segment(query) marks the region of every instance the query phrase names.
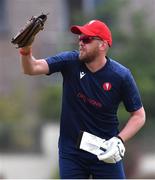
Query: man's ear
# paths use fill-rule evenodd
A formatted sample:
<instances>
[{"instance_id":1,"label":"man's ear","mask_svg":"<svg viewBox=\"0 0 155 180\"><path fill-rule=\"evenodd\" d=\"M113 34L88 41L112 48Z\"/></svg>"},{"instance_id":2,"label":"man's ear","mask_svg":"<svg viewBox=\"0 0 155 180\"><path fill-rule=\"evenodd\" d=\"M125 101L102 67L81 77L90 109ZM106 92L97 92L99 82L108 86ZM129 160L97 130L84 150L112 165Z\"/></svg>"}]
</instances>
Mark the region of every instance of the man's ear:
<instances>
[{"instance_id":1,"label":"man's ear","mask_svg":"<svg viewBox=\"0 0 155 180\"><path fill-rule=\"evenodd\" d=\"M106 46L106 44L102 41L101 43L100 41L99 47L101 48L105 48Z\"/></svg>"},{"instance_id":2,"label":"man's ear","mask_svg":"<svg viewBox=\"0 0 155 180\"><path fill-rule=\"evenodd\" d=\"M102 48L100 49L105 50L107 47L107 42L103 41L99 44L99 48Z\"/></svg>"},{"instance_id":3,"label":"man's ear","mask_svg":"<svg viewBox=\"0 0 155 180\"><path fill-rule=\"evenodd\" d=\"M100 42L99 47L102 47L103 43L101 43Z\"/></svg>"}]
</instances>

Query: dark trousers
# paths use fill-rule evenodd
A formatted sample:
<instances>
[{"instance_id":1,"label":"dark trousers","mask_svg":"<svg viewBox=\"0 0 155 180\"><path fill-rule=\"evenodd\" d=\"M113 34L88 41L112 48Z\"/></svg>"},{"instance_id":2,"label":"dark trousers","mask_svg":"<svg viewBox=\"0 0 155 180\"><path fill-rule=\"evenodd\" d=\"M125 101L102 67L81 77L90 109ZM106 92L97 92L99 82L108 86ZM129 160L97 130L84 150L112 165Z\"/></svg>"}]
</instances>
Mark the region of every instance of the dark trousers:
<instances>
[{"instance_id":1,"label":"dark trousers","mask_svg":"<svg viewBox=\"0 0 155 180\"><path fill-rule=\"evenodd\" d=\"M121 161L115 164L104 163L103 161L99 161L97 158L91 159L90 159L86 157L80 157L76 155L70 155L63 157L65 156L61 155L59 157L59 162L60 178L63 179L89 179L90 177L94 179L125 179L125 175L124 171L123 164Z\"/></svg>"}]
</instances>

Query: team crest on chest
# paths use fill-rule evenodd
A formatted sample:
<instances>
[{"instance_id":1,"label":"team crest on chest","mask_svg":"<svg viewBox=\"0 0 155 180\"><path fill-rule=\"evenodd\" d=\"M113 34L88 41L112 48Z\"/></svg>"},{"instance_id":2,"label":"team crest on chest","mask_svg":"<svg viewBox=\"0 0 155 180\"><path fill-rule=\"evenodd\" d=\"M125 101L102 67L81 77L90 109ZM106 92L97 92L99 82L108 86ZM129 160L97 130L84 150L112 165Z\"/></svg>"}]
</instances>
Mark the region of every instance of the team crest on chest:
<instances>
[{"instance_id":1,"label":"team crest on chest","mask_svg":"<svg viewBox=\"0 0 155 180\"><path fill-rule=\"evenodd\" d=\"M110 91L112 87L111 83L109 82L105 82L103 85L103 89L106 91Z\"/></svg>"}]
</instances>

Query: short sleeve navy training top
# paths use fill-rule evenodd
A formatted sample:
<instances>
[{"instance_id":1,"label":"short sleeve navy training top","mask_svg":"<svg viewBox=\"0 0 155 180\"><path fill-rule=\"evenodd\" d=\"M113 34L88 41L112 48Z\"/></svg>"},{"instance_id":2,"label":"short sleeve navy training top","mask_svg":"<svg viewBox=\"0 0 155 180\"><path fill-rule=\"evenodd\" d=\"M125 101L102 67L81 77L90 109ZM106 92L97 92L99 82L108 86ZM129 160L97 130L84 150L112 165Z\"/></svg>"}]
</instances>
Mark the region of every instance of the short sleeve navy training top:
<instances>
[{"instance_id":1,"label":"short sleeve navy training top","mask_svg":"<svg viewBox=\"0 0 155 180\"><path fill-rule=\"evenodd\" d=\"M127 68L115 61L107 57L107 61L104 67L94 73L89 70L84 63L79 60L79 51L66 51L68 52L63 52L54 56L46 58L49 68L49 74L56 72L61 72L63 77L63 87L62 108L60 129L59 148L60 152L76 152L76 145L78 137L80 130L89 132L99 137L108 139L118 134L118 127L119 123L117 118L117 114L118 106L122 100L127 111L132 112L137 110L142 107L141 99L135 82L130 72Z\"/></svg>"}]
</instances>

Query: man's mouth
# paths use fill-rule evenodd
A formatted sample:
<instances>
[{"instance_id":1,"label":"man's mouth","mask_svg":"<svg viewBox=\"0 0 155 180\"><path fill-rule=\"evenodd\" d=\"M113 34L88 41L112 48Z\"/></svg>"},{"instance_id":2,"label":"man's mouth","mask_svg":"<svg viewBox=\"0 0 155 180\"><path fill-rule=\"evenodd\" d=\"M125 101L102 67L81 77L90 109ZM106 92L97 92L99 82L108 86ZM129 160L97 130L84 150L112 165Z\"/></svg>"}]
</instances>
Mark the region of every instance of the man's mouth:
<instances>
[{"instance_id":1,"label":"man's mouth","mask_svg":"<svg viewBox=\"0 0 155 180\"><path fill-rule=\"evenodd\" d=\"M79 51L84 51L84 48L79 48Z\"/></svg>"}]
</instances>

